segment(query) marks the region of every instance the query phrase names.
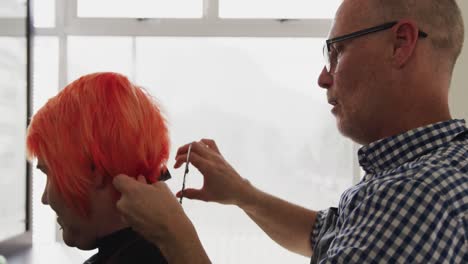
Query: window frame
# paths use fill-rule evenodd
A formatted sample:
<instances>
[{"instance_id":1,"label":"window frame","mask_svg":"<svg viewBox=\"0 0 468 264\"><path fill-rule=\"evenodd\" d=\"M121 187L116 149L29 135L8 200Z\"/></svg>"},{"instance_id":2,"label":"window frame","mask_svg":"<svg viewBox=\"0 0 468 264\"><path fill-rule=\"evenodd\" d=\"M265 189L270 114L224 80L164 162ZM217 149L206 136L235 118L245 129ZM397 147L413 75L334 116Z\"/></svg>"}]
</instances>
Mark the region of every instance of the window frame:
<instances>
[{"instance_id":1,"label":"window frame","mask_svg":"<svg viewBox=\"0 0 468 264\"><path fill-rule=\"evenodd\" d=\"M26 27L25 18L0 18L0 36L5 37L25 37L25 29Z\"/></svg>"},{"instance_id":2,"label":"window frame","mask_svg":"<svg viewBox=\"0 0 468 264\"><path fill-rule=\"evenodd\" d=\"M26 62L25 67L26 79L26 112L26 121L24 129L26 129L29 123L32 112L32 68L32 53L33 39L32 12L31 8L33 0L26 0L25 17L0 17L0 37L21 37L25 39L26 45ZM24 223L25 227L23 233L14 236L0 241L0 252L7 257L12 256L21 251L29 250L32 245L32 189L31 166L25 159L26 194L25 207L26 214Z\"/></svg>"},{"instance_id":3,"label":"window frame","mask_svg":"<svg viewBox=\"0 0 468 264\"><path fill-rule=\"evenodd\" d=\"M107 36L160 36L203 37L323 37L327 35L332 19L267 19L219 18L219 0L203 0L203 16L200 18L99 18L77 17L77 0L61 1L56 0L56 27L50 28L36 28L36 35L57 35L61 33L68 35Z\"/></svg>"},{"instance_id":4,"label":"window frame","mask_svg":"<svg viewBox=\"0 0 468 264\"><path fill-rule=\"evenodd\" d=\"M201 18L95 18L77 16L77 0L55 0L55 27L34 27L35 36L53 36L58 38L59 44L59 89L65 87L68 82L67 78L68 72L68 47L67 40L69 36L120 36L133 37L134 43L136 37L148 36L157 37L248 37L268 38L272 37L291 38L326 38L333 19L281 19L261 18L257 19L245 18L219 18L219 0L203 0L203 14ZM356 153L360 145L353 143L353 168L351 176L353 184L358 183L362 176ZM5 29L0 28L0 36L4 32L15 32L15 28L22 28L25 26L15 24L16 22L12 21L14 28ZM61 234L57 225L57 240L62 241Z\"/></svg>"},{"instance_id":5,"label":"window frame","mask_svg":"<svg viewBox=\"0 0 468 264\"><path fill-rule=\"evenodd\" d=\"M34 33L38 36L55 36L59 38L59 87L63 87L68 83L67 76L67 36L129 36L138 37L143 36L166 37L262 37L311 38L326 37L333 19L243 19L219 18L219 0L203 0L203 16L199 18L99 18L83 18L77 16L77 10L78 0L71 0L65 1L55 0L55 27L34 27Z\"/></svg>"}]
</instances>

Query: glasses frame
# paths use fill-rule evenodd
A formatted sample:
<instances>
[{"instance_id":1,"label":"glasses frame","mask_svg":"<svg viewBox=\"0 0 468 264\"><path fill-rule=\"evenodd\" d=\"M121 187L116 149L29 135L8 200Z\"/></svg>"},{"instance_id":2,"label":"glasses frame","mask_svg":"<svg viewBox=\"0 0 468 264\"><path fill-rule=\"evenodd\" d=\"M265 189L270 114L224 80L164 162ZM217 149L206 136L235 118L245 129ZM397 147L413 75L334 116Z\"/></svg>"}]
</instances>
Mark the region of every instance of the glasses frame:
<instances>
[{"instance_id":1,"label":"glasses frame","mask_svg":"<svg viewBox=\"0 0 468 264\"><path fill-rule=\"evenodd\" d=\"M323 49L323 53L325 60L325 67L330 74L331 69L331 65L330 56L331 50L330 48L331 44L347 40L356 38L367 35L373 33L386 30L391 28L396 25L400 21L394 21L388 22L383 24L368 28L357 31L347 34L326 40ZM418 35L419 38L425 38L429 36L426 32L419 30Z\"/></svg>"}]
</instances>

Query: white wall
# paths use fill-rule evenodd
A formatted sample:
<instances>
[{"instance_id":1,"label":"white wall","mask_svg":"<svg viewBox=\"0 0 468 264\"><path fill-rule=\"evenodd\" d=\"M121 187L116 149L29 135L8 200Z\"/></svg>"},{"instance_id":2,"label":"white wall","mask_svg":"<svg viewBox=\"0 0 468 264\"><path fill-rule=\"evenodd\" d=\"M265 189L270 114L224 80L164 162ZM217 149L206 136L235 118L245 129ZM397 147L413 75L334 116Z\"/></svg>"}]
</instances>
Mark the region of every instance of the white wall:
<instances>
[{"instance_id":1,"label":"white wall","mask_svg":"<svg viewBox=\"0 0 468 264\"><path fill-rule=\"evenodd\" d=\"M454 73L451 89L450 100L452 115L455 118L463 118L468 120L468 0L457 0L458 3L462 11L464 19L465 29L465 36L464 47L461 55L457 63Z\"/></svg>"}]
</instances>

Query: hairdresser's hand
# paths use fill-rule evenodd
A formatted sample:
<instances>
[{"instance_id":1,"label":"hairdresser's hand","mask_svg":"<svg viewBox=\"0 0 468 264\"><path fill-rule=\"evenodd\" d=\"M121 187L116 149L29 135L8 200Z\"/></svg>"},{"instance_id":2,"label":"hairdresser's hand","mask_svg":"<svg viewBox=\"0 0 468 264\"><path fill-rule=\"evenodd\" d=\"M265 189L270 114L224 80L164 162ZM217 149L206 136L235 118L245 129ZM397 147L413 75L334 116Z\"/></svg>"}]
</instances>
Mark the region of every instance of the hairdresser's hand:
<instances>
[{"instance_id":1,"label":"hairdresser's hand","mask_svg":"<svg viewBox=\"0 0 468 264\"><path fill-rule=\"evenodd\" d=\"M148 240L158 246L169 263L189 263L204 264L210 262L200 242L197 234L191 222L185 214L182 208L173 194L164 182L157 182L152 185L147 184L145 179L142 175L136 180L126 175L119 175L114 178L113 183L116 189L121 193L121 197L117 202L116 206L127 223L136 231L142 235Z\"/></svg>"},{"instance_id":2,"label":"hairdresser's hand","mask_svg":"<svg viewBox=\"0 0 468 264\"><path fill-rule=\"evenodd\" d=\"M170 225L175 223L186 216L183 210L171 191L164 182L157 182L152 185L147 184L145 179L142 175L136 180L126 175L119 175L114 178L113 183L115 187L122 195L116 204L117 208L121 213L125 221L133 227L137 231L146 236L152 241L156 241L163 240L166 231L170 230Z\"/></svg>"},{"instance_id":3,"label":"hairdresser's hand","mask_svg":"<svg viewBox=\"0 0 468 264\"><path fill-rule=\"evenodd\" d=\"M212 201L225 204L232 204L240 206L247 198L251 186L247 180L243 179L223 157L218 148L214 140L203 139L200 141L187 144L179 148L175 157L176 161L174 168L178 168L183 165L186 161L189 145L192 144L191 153L189 159L190 163L192 164L200 171L204 178L204 183L202 189L191 189L189 188L184 190L183 196L192 199L207 201ZM177 198L181 196L181 190L176 194Z\"/></svg>"}]
</instances>

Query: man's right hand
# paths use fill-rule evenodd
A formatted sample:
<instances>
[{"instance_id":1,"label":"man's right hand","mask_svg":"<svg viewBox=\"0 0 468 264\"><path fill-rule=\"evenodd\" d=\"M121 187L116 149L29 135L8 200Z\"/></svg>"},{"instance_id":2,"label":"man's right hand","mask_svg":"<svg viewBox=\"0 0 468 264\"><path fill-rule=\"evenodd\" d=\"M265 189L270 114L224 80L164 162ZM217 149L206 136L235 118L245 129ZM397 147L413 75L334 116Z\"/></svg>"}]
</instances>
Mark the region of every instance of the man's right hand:
<instances>
[{"instance_id":1,"label":"man's right hand","mask_svg":"<svg viewBox=\"0 0 468 264\"><path fill-rule=\"evenodd\" d=\"M174 168L178 168L186 162L189 145L192 145L189 157L189 161L200 171L204 178L204 183L202 189L186 189L183 193L183 197L205 201L211 201L226 204L232 204L240 206L247 198L250 185L248 181L242 178L226 160L222 156L215 142L210 139L203 139L199 141L187 144L179 148L175 157L176 161ZM182 196L182 192L180 191L175 195L178 197Z\"/></svg>"},{"instance_id":2,"label":"man's right hand","mask_svg":"<svg viewBox=\"0 0 468 264\"><path fill-rule=\"evenodd\" d=\"M191 152L189 156L189 161L200 171L204 178L204 183L202 189L188 189L184 190L183 196L192 199L196 199L206 201L212 201L224 204L231 204L239 206L266 234L280 245L287 249L299 254L310 257L312 254L312 246L309 239L314 227L316 216L316 212L293 204L263 192L252 185L245 179L241 177L223 157L214 141L207 139L202 139L201 141L192 143ZM176 157L176 162L174 166L176 169L186 162L189 143L179 148ZM181 190L176 195L181 197Z\"/></svg>"}]
</instances>

